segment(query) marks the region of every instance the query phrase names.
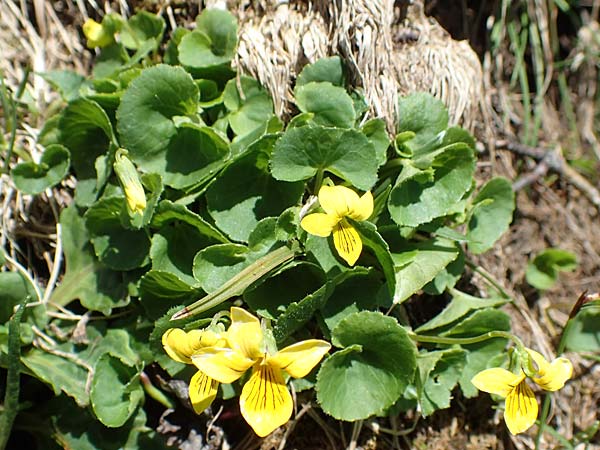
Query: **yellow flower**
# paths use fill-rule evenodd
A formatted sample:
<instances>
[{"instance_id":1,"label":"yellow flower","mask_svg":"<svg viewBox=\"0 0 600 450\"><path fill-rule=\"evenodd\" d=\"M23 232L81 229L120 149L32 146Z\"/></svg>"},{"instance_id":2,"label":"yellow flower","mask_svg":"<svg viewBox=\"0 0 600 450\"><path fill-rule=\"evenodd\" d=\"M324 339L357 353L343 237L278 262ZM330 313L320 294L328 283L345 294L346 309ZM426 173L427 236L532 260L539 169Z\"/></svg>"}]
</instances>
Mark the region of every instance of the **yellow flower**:
<instances>
[{"instance_id":1,"label":"yellow flower","mask_svg":"<svg viewBox=\"0 0 600 450\"><path fill-rule=\"evenodd\" d=\"M264 437L289 420L293 409L293 401L284 381L283 371L295 378L303 378L316 366L331 347L329 343L315 339L298 342L271 355L264 348L264 336L259 319L241 308L231 307L231 325L226 334L228 347L212 347L204 348L193 354L191 358L195 365L209 376L223 383L230 383L240 378L248 369L252 368L252 374L244 386L240 398L240 407L243 417L259 436Z\"/></svg>"},{"instance_id":2,"label":"yellow flower","mask_svg":"<svg viewBox=\"0 0 600 450\"><path fill-rule=\"evenodd\" d=\"M170 328L162 335L162 343L165 350L172 359L179 362L187 364L192 364L191 356L196 352L204 348L216 345L221 346L226 342L219 334L211 330L194 330L187 332L178 328ZM199 370L190 380L189 389L189 393L190 401L195 412L199 414L205 410L212 402L216 396L219 383Z\"/></svg>"},{"instance_id":3,"label":"yellow flower","mask_svg":"<svg viewBox=\"0 0 600 450\"><path fill-rule=\"evenodd\" d=\"M514 435L526 431L534 424L538 414L538 403L532 390L525 381L527 377L525 373L521 368L519 375L502 368L491 368L476 374L471 381L479 390L498 395L506 399L504 418L509 431ZM546 391L555 391L563 387L565 383L572 375L573 366L568 359L562 357L555 359L550 363L542 355L535 351L526 349L537 367L534 376L529 378Z\"/></svg>"},{"instance_id":4,"label":"yellow flower","mask_svg":"<svg viewBox=\"0 0 600 450\"><path fill-rule=\"evenodd\" d=\"M369 218L373 211L373 197L370 191L366 192L361 198L352 190L343 186L322 186L319 191L318 198L321 206L325 213L317 213L309 214L301 220L301 227L309 233L317 236L326 237L333 233L334 245L340 256L351 266L355 264L362 250L362 241L357 231L346 218L350 218L357 221L363 221Z\"/></svg>"},{"instance_id":5,"label":"yellow flower","mask_svg":"<svg viewBox=\"0 0 600 450\"><path fill-rule=\"evenodd\" d=\"M103 25L99 23L92 19L87 19L83 26L83 32L87 40L87 47L90 48L101 47L99 48L105 47L109 45L113 42L113 35L107 32Z\"/></svg>"},{"instance_id":6,"label":"yellow flower","mask_svg":"<svg viewBox=\"0 0 600 450\"><path fill-rule=\"evenodd\" d=\"M125 195L128 210L132 214L138 213L143 214L146 207L146 198L144 189L141 183L135 166L127 156L127 150L119 149L115 155L115 161L113 165L116 174Z\"/></svg>"}]
</instances>

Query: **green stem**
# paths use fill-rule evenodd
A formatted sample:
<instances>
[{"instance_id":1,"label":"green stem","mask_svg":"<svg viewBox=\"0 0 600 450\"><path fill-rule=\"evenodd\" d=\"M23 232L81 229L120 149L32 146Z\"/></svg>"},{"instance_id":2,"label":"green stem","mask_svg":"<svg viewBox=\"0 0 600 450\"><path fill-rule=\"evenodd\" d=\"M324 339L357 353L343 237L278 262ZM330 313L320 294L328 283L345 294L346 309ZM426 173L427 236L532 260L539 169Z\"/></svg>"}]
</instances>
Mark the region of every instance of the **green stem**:
<instances>
[{"instance_id":1,"label":"green stem","mask_svg":"<svg viewBox=\"0 0 600 450\"><path fill-rule=\"evenodd\" d=\"M144 390L149 396L167 408L171 409L175 407L175 405L172 400L168 397L159 389L154 386L148 376L145 372L140 372L140 380Z\"/></svg>"},{"instance_id":2,"label":"green stem","mask_svg":"<svg viewBox=\"0 0 600 450\"><path fill-rule=\"evenodd\" d=\"M23 313L25 309L25 305L29 302L30 298L26 297L19 305L17 309L9 323L8 352L8 368L4 406L4 410L0 418L0 450L4 450L8 442L13 423L18 413L20 384L20 324Z\"/></svg>"},{"instance_id":3,"label":"green stem","mask_svg":"<svg viewBox=\"0 0 600 450\"><path fill-rule=\"evenodd\" d=\"M466 260L465 263L473 270L479 274L491 284L503 297L512 301L512 297L508 294L500 283L487 271L480 266L477 265L470 260Z\"/></svg>"},{"instance_id":4,"label":"green stem","mask_svg":"<svg viewBox=\"0 0 600 450\"><path fill-rule=\"evenodd\" d=\"M436 336L420 335L409 331L409 337L417 342L428 343L452 345L467 345L476 343L495 338L504 338L513 341L519 349L524 349L524 345L520 339L510 333L503 331L491 331L481 335L467 338L455 338Z\"/></svg>"},{"instance_id":5,"label":"green stem","mask_svg":"<svg viewBox=\"0 0 600 450\"><path fill-rule=\"evenodd\" d=\"M323 169L318 169L317 172L315 179L314 191L314 195L318 195L318 193L323 182L324 173Z\"/></svg>"}]
</instances>

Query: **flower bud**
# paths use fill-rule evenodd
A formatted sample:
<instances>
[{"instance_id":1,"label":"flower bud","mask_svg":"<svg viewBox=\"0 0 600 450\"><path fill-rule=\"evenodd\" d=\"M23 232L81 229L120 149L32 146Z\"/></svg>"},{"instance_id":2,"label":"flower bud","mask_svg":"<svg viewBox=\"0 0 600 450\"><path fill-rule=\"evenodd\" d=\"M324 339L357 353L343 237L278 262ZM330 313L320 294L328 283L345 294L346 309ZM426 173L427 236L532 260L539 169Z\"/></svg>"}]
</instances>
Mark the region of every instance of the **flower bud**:
<instances>
[{"instance_id":1,"label":"flower bud","mask_svg":"<svg viewBox=\"0 0 600 450\"><path fill-rule=\"evenodd\" d=\"M120 148L116 153L113 167L125 194L128 211L132 214L138 213L143 214L146 207L146 199L144 190L139 178L137 170L131 161L127 156L127 152Z\"/></svg>"},{"instance_id":2,"label":"flower bud","mask_svg":"<svg viewBox=\"0 0 600 450\"><path fill-rule=\"evenodd\" d=\"M105 47L109 45L113 42L114 38L112 34L107 31L103 25L99 23L92 19L87 19L83 26L83 32L87 40L87 47L90 48L101 47L99 48Z\"/></svg>"}]
</instances>

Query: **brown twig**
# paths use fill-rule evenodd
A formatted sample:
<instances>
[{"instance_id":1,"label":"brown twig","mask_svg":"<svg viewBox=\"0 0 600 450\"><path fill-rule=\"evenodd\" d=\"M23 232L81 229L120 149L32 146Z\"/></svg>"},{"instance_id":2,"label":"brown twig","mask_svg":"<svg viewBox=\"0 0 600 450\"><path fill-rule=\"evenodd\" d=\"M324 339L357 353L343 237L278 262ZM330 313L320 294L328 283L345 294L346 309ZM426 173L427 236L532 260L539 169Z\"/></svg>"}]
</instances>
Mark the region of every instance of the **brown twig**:
<instances>
[{"instance_id":1,"label":"brown twig","mask_svg":"<svg viewBox=\"0 0 600 450\"><path fill-rule=\"evenodd\" d=\"M560 147L556 147L554 150L528 146L523 144L506 140L500 140L495 143L498 150L508 150L522 156L530 157L540 163L533 172L516 181L513 186L515 190L519 190L535 181L546 174L549 169L556 172L581 191L596 207L600 212L600 192L586 179L569 165L563 156Z\"/></svg>"}]
</instances>

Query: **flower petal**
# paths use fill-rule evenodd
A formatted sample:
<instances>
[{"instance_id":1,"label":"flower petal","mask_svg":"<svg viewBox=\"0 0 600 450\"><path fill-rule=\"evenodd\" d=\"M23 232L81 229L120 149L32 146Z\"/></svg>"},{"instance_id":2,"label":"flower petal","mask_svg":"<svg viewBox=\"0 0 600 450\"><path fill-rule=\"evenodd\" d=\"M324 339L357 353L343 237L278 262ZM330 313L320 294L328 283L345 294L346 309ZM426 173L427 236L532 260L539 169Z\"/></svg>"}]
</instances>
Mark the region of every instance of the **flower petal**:
<instances>
[{"instance_id":1,"label":"flower petal","mask_svg":"<svg viewBox=\"0 0 600 450\"><path fill-rule=\"evenodd\" d=\"M190 354L188 352L188 343L187 334L184 330L177 328L170 328L162 335L162 344L169 357L178 362L186 364L191 364Z\"/></svg>"},{"instance_id":2,"label":"flower petal","mask_svg":"<svg viewBox=\"0 0 600 450\"><path fill-rule=\"evenodd\" d=\"M321 340L313 339L299 342L284 348L278 352L273 356L267 358L268 364L286 371L291 376L295 378L301 378L305 376L316 366L331 347L330 343Z\"/></svg>"},{"instance_id":3,"label":"flower petal","mask_svg":"<svg viewBox=\"0 0 600 450\"><path fill-rule=\"evenodd\" d=\"M322 237L328 237L340 219L336 216L320 213L314 213L308 215L303 218L300 224L302 228L310 234Z\"/></svg>"},{"instance_id":4,"label":"flower petal","mask_svg":"<svg viewBox=\"0 0 600 450\"><path fill-rule=\"evenodd\" d=\"M538 414L538 404L533 392L526 382L522 380L506 398L504 417L507 426L510 432L514 435L526 431L534 424Z\"/></svg>"},{"instance_id":5,"label":"flower petal","mask_svg":"<svg viewBox=\"0 0 600 450\"><path fill-rule=\"evenodd\" d=\"M199 370L190 380L189 389L189 393L190 401L194 410L197 414L201 414L206 408L208 408L215 398L217 394L219 383Z\"/></svg>"},{"instance_id":6,"label":"flower petal","mask_svg":"<svg viewBox=\"0 0 600 450\"><path fill-rule=\"evenodd\" d=\"M333 235L334 245L340 256L351 266L355 264L361 254L362 248L362 242L360 236L353 226L349 224L346 220L342 220L333 230Z\"/></svg>"},{"instance_id":7,"label":"flower petal","mask_svg":"<svg viewBox=\"0 0 600 450\"><path fill-rule=\"evenodd\" d=\"M490 368L480 372L473 377L471 381L474 386L481 391L506 397L514 390L515 386L519 385L525 378L525 373L515 374L503 368Z\"/></svg>"},{"instance_id":8,"label":"flower petal","mask_svg":"<svg viewBox=\"0 0 600 450\"><path fill-rule=\"evenodd\" d=\"M200 350L191 357L193 364L201 371L210 377L222 383L230 383L238 379L253 365L255 361L246 357L236 350L225 348L208 347Z\"/></svg>"},{"instance_id":9,"label":"flower petal","mask_svg":"<svg viewBox=\"0 0 600 450\"><path fill-rule=\"evenodd\" d=\"M232 322L226 334L227 341L232 349L237 351L247 358L254 359L262 358L262 354L260 350L263 339L263 334L259 319L242 308L232 307L230 313Z\"/></svg>"},{"instance_id":10,"label":"flower petal","mask_svg":"<svg viewBox=\"0 0 600 450\"><path fill-rule=\"evenodd\" d=\"M562 357L554 359L550 364L540 353L528 348L528 351L538 367L537 376L531 378L532 380L541 387L548 391L555 391L561 389L567 380L571 378L573 370L572 363L566 358Z\"/></svg>"},{"instance_id":11,"label":"flower petal","mask_svg":"<svg viewBox=\"0 0 600 450\"><path fill-rule=\"evenodd\" d=\"M374 206L374 202L372 194L370 191L368 191L360 197L356 203L352 205L348 215L351 218L358 221L362 221L366 220L370 217L373 212Z\"/></svg>"},{"instance_id":12,"label":"flower petal","mask_svg":"<svg viewBox=\"0 0 600 450\"><path fill-rule=\"evenodd\" d=\"M360 201L357 193L350 189L344 186L321 186L318 195L320 205L327 214L341 218L348 215Z\"/></svg>"},{"instance_id":13,"label":"flower petal","mask_svg":"<svg viewBox=\"0 0 600 450\"><path fill-rule=\"evenodd\" d=\"M267 364L256 364L250 378L243 388L240 398L240 407L242 415L258 436L264 437L289 420L293 410L293 400L285 384L281 371Z\"/></svg>"}]
</instances>

